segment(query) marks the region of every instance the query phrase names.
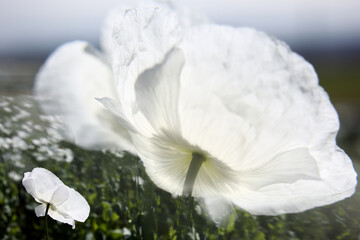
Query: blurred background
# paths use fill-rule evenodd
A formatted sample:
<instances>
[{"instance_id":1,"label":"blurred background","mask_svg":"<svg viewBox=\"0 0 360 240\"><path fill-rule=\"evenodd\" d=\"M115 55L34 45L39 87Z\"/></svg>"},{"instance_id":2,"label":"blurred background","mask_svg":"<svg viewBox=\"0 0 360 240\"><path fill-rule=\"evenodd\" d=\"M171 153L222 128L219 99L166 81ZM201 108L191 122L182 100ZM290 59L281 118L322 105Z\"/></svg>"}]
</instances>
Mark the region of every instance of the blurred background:
<instances>
[{"instance_id":1,"label":"blurred background","mask_svg":"<svg viewBox=\"0 0 360 240\"><path fill-rule=\"evenodd\" d=\"M314 65L319 74L321 83L328 91L332 99L351 100L358 101L360 94L360 69L359 65L360 53L360 0L319 0L315 1L309 0L274 0L270 1L264 0L243 1L233 0L214 1L198 0L194 1L182 0L182 4L209 17L212 22L237 26L250 26L266 32L284 41L295 51L301 54ZM79 39L88 41L99 47L99 37L103 20L109 10L125 1L113 0L93 1L79 0L75 2L70 0L54 1L41 0L23 1L0 0L0 71L1 91L27 91L31 86L31 81L40 64L56 47L65 42ZM19 84L16 78L7 83L9 76L22 75L28 82Z\"/></svg>"},{"instance_id":2,"label":"blurred background","mask_svg":"<svg viewBox=\"0 0 360 240\"><path fill-rule=\"evenodd\" d=\"M358 136L360 131L360 16L360 0L295 0L291 1L285 0L246 0L242 1L234 0L213 1L203 0L182 0L181 4L209 17L211 21L221 24L226 24L238 27L243 26L253 27L266 32L284 41L294 50L311 62L318 73L321 85L326 89L340 114L343 128L352 132L351 137ZM0 93L31 93L34 76L43 61L57 46L68 41L77 40L86 40L99 48L99 38L104 17L110 9L124 3L120 0L109 0L95 1L79 0L75 2L71 0L53 1L42 0L22 1L0 0ZM356 149L360 148L360 143L356 143Z\"/></svg>"}]
</instances>

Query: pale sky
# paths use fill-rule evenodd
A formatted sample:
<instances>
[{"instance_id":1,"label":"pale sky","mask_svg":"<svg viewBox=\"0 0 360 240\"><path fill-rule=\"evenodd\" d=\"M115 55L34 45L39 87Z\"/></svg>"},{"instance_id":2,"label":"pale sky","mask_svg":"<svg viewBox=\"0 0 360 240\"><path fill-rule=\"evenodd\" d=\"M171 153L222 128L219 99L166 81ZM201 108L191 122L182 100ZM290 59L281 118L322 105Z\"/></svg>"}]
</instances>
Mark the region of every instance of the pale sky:
<instances>
[{"instance_id":1,"label":"pale sky","mask_svg":"<svg viewBox=\"0 0 360 240\"><path fill-rule=\"evenodd\" d=\"M360 0L224 0L181 0L182 5L192 8L206 15L214 22L222 24L229 24L235 26L250 26L269 33L286 42L292 47L330 47L335 48L348 45L360 45ZM123 0L21 0L0 0L0 56L45 56L57 46L65 42L78 39L85 40L97 45L99 40L99 35L103 19L108 11L120 4Z\"/></svg>"}]
</instances>

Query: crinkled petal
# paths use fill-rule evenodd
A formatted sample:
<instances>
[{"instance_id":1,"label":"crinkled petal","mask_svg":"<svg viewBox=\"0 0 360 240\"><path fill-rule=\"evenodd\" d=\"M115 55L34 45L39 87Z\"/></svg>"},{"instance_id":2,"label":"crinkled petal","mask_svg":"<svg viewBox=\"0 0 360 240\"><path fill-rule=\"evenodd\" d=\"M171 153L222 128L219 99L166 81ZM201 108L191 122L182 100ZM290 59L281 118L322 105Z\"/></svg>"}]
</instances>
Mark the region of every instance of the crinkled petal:
<instances>
[{"instance_id":1,"label":"crinkled petal","mask_svg":"<svg viewBox=\"0 0 360 240\"><path fill-rule=\"evenodd\" d=\"M86 148L93 148L115 146L119 147L134 153L130 138L127 132L116 120L95 98L104 97L117 98L114 82L114 79L111 68L105 59L99 52L86 42L76 41L61 45L47 60L36 77L35 88L35 93L39 97L41 105L47 114L54 115L58 115L63 116L67 129L71 132L67 134L68 139Z\"/></svg>"},{"instance_id":2,"label":"crinkled petal","mask_svg":"<svg viewBox=\"0 0 360 240\"><path fill-rule=\"evenodd\" d=\"M172 11L177 16L180 26L185 29L190 27L196 25L202 24L208 21L206 17L198 13L195 13L175 2L171 1L164 1L142 0L127 0L119 2L119 6L111 10L107 16L105 20L102 28L101 41L101 45L102 49L109 58L110 59L116 59L117 57L114 50L116 47L116 42L113 38L113 34L117 31L124 31L123 34L128 33L131 29L122 30L119 24L121 24L121 19L127 17L123 16L125 11L131 9L139 8L151 10L156 9L165 9L167 12ZM147 49L147 51L157 51L159 50L154 48L152 49ZM118 22L116 26L114 32L114 26L118 19ZM137 20L141 17L139 15L138 18L133 18L133 20ZM150 39L145 39L143 40L147 41Z\"/></svg>"},{"instance_id":3,"label":"crinkled petal","mask_svg":"<svg viewBox=\"0 0 360 240\"><path fill-rule=\"evenodd\" d=\"M113 67L116 77L119 97L125 102L132 104L135 99L134 84L139 75L145 70L151 68L162 61L166 55L182 38L182 29L176 13L166 8L151 7L147 8L132 8L124 9L117 17L113 33L114 40L116 46L114 54L117 57L113 59Z\"/></svg>"},{"instance_id":4,"label":"crinkled petal","mask_svg":"<svg viewBox=\"0 0 360 240\"><path fill-rule=\"evenodd\" d=\"M316 74L311 65L281 42L253 29L243 28L237 29L229 27L210 25L195 27L186 32L184 40L173 48L165 49L180 49L185 61L172 61L173 52L156 54L146 58L150 45L155 49L174 41L162 34L173 28L156 21L168 18L167 23L172 23L173 18L158 10L150 17L139 10L129 10L121 17L123 24L136 22L133 33L116 36L118 49L127 49L119 56L124 57L115 67L123 81L119 93L123 94L119 116L132 124L135 130L131 133L133 141L151 179L160 187L174 194L181 194L185 177L193 152L199 152L207 157L199 171L193 190L193 196L222 198L251 213L270 215L303 211L315 207L335 202L349 196L355 191L356 175L349 157L336 146L335 137L339 127L337 115L327 95L319 85ZM138 28L147 24L157 23L146 29ZM144 47L144 55L137 55ZM157 37L159 45L153 43Z\"/></svg>"},{"instance_id":5,"label":"crinkled petal","mask_svg":"<svg viewBox=\"0 0 360 240\"><path fill-rule=\"evenodd\" d=\"M191 29L178 47L184 52L185 62L181 75L181 86L180 113L183 135L190 143L199 145L206 151L215 156L239 173L238 189L227 196L238 196L231 198L242 208L256 214L277 214L287 212L296 212L337 201L351 195L356 185L356 175L350 160L345 153L339 152L335 142L335 137L339 127L337 115L327 95L319 85L316 74L311 65L281 42L253 29L243 28L237 29L220 26L208 25ZM198 97L185 87L202 90ZM270 188L273 193L264 195ZM227 118L227 124L220 123ZM206 116L214 122L207 121ZM231 137L238 134L238 138ZM241 192L249 194L244 196ZM215 112L220 114L215 117ZM215 129L219 130L217 135Z\"/></svg>"},{"instance_id":6,"label":"crinkled petal","mask_svg":"<svg viewBox=\"0 0 360 240\"><path fill-rule=\"evenodd\" d=\"M64 183L55 175L51 172L46 169L42 168L35 168L30 172L25 173L23 180L23 184L29 194L31 194L34 198L39 200L42 202L50 202L51 199L54 193L59 187L64 186Z\"/></svg>"},{"instance_id":7,"label":"crinkled petal","mask_svg":"<svg viewBox=\"0 0 360 240\"><path fill-rule=\"evenodd\" d=\"M334 141L335 137L334 132L338 131L338 122L337 115L326 94L318 84L317 76L311 65L281 42L253 29L243 28L236 29L228 27L209 25L194 28L188 32L180 46L184 53L186 63L182 72L181 84L192 86L198 85L218 97L220 101L228 111L244 119L253 131L241 148L235 144L231 146L232 151L239 149L237 159L242 158L241 162L237 160L238 169L250 169L264 164L282 152L301 147L311 147L315 145L323 144L327 141Z\"/></svg>"}]
</instances>

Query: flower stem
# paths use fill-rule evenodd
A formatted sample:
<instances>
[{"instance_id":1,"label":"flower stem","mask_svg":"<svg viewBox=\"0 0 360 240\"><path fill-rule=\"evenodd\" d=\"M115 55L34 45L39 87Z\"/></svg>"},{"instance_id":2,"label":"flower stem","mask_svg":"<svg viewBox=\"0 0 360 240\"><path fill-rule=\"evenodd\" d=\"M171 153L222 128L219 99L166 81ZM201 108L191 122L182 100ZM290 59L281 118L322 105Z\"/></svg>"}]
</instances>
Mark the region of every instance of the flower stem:
<instances>
[{"instance_id":1,"label":"flower stem","mask_svg":"<svg viewBox=\"0 0 360 240\"><path fill-rule=\"evenodd\" d=\"M47 203L45 215L45 221L46 235L46 240L50 239L49 238L48 233L48 227L47 218L48 212L50 205L50 203Z\"/></svg>"},{"instance_id":2,"label":"flower stem","mask_svg":"<svg viewBox=\"0 0 360 240\"><path fill-rule=\"evenodd\" d=\"M183 195L188 196L190 196L192 193L194 184L198 173L202 164L206 159L204 155L200 153L196 152L193 152L192 154L192 158L185 180L183 190Z\"/></svg>"}]
</instances>

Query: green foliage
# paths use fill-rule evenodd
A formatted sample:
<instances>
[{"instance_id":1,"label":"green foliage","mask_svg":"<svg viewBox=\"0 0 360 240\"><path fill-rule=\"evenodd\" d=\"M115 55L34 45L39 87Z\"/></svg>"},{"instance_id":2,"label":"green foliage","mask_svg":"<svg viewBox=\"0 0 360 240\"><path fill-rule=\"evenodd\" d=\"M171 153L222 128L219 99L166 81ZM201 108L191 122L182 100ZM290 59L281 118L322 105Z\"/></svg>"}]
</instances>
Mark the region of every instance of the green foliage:
<instances>
[{"instance_id":1,"label":"green foliage","mask_svg":"<svg viewBox=\"0 0 360 240\"><path fill-rule=\"evenodd\" d=\"M201 202L192 198L174 197L158 188L150 181L140 160L129 154L122 155L112 150L100 151L85 150L67 142L56 139L49 134L49 124L31 115L17 120L11 119L15 111L14 106L22 106L12 101L12 113L0 114L0 121L4 129L0 128L0 139L4 140L0 146L0 239L45 239L44 225L45 219L36 217L34 210L37 204L20 183L23 173L37 167L43 167L53 172L67 185L75 189L83 195L90 205L91 209L89 218L83 223L77 223L74 231L70 225L60 223L49 218L49 234L52 239L166 239L172 240L191 239L248 239L261 240L284 239L357 239L360 232L360 208L359 210L360 197L358 192L351 198L330 206L319 208L302 213L277 216L253 216L241 210L236 210L223 227L217 227L209 218ZM29 130L29 134L19 134L19 125L32 120L39 127ZM70 153L71 159L67 162L58 153ZM19 145L15 138L21 136L27 147ZM15 124L12 129L8 122ZM39 141L44 137L48 141ZM50 148L51 152L43 151Z\"/></svg>"},{"instance_id":2,"label":"green foliage","mask_svg":"<svg viewBox=\"0 0 360 240\"><path fill-rule=\"evenodd\" d=\"M17 184L12 181L8 181L5 174L4 164L0 162L0 239L16 239L19 235L20 231L18 215L16 214L16 210L19 206L19 202Z\"/></svg>"}]
</instances>

